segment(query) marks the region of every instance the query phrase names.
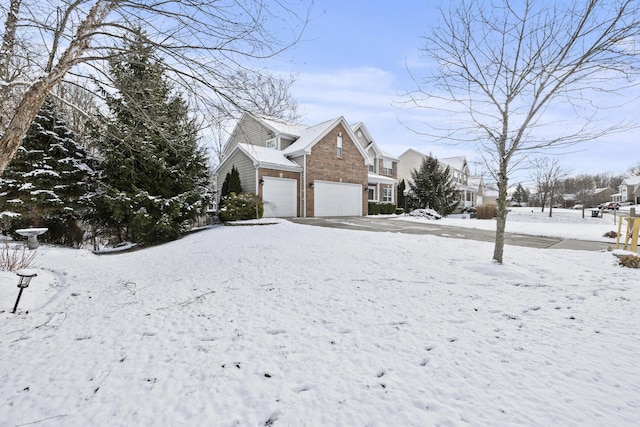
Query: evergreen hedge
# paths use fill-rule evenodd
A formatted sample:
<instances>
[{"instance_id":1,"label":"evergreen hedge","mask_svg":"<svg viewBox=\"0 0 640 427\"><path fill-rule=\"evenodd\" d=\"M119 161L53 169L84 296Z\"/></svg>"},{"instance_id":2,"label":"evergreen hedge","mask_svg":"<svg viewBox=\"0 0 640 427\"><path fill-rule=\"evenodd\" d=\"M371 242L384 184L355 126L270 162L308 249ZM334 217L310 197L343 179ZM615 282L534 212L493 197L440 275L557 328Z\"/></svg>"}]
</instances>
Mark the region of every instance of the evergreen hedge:
<instances>
[{"instance_id":1,"label":"evergreen hedge","mask_svg":"<svg viewBox=\"0 0 640 427\"><path fill-rule=\"evenodd\" d=\"M396 211L396 205L393 203L385 203L369 202L368 205L368 215L389 214L394 214Z\"/></svg>"}]
</instances>

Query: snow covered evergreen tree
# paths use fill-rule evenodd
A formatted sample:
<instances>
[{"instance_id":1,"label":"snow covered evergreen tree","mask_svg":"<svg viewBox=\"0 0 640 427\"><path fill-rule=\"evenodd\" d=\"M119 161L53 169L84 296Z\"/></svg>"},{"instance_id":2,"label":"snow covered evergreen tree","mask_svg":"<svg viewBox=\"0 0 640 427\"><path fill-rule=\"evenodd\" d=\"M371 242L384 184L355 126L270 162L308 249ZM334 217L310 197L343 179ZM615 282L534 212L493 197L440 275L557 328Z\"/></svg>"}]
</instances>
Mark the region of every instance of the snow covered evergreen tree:
<instances>
[{"instance_id":1,"label":"snow covered evergreen tree","mask_svg":"<svg viewBox=\"0 0 640 427\"><path fill-rule=\"evenodd\" d=\"M49 227L48 232L39 238L44 241L72 246L77 246L82 242L84 234L79 222L87 210L87 196L94 186L95 162L76 140L76 136L66 125L53 101L48 97L31 126L17 154L0 179L0 203L6 210L20 214L10 222L10 231L20 228L33 227Z\"/></svg>"},{"instance_id":2,"label":"snow covered evergreen tree","mask_svg":"<svg viewBox=\"0 0 640 427\"><path fill-rule=\"evenodd\" d=\"M150 243L172 240L188 230L192 222L205 211L209 201L207 160L204 150L198 145L198 130L194 120L190 118L187 104L172 88L165 76L163 63L153 56L153 51L145 41L143 33L139 33L137 38L127 47L125 56L115 56L109 65L116 92L104 91L110 113L104 124L96 133L96 143L102 158L100 170L102 189L94 199L93 223L105 227L116 240Z\"/></svg>"},{"instance_id":3,"label":"snow covered evergreen tree","mask_svg":"<svg viewBox=\"0 0 640 427\"><path fill-rule=\"evenodd\" d=\"M411 177L410 188L412 193L411 198L412 208L429 208L433 209L442 215L447 215L453 212L458 205L458 193L449 166L443 169L436 158L428 155L423 161L419 169L411 171Z\"/></svg>"}]
</instances>

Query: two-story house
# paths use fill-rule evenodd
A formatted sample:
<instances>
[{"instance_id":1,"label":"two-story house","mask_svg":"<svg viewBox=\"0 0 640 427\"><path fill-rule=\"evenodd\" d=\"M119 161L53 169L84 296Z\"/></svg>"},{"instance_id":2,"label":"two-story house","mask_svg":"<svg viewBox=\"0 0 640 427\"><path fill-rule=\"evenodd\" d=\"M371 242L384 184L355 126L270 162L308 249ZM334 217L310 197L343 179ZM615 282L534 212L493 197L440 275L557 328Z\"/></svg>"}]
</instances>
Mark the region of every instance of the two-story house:
<instances>
[{"instance_id":1,"label":"two-story house","mask_svg":"<svg viewBox=\"0 0 640 427\"><path fill-rule=\"evenodd\" d=\"M368 168L368 179L367 198L369 202L384 203L392 203L397 205L397 174L398 158L391 155L380 150L363 122L352 125L352 129L357 138L358 143L363 147L369 159Z\"/></svg>"},{"instance_id":2,"label":"two-story house","mask_svg":"<svg viewBox=\"0 0 640 427\"><path fill-rule=\"evenodd\" d=\"M395 202L395 180L392 173L388 176L369 173L370 164L376 162L388 166L363 124L350 126L343 116L311 126L288 122L277 119L245 113L236 126L223 150L223 158L214 172L220 184L234 165L238 169L243 191L258 194L265 204L265 217L359 216L367 215L370 186L374 186L383 198L390 198ZM386 172L393 171L396 166L392 164ZM379 157L372 157L373 153Z\"/></svg>"},{"instance_id":3,"label":"two-story house","mask_svg":"<svg viewBox=\"0 0 640 427\"><path fill-rule=\"evenodd\" d=\"M474 181L469 182L469 168L465 156L448 157L437 160L443 169L449 167L458 192L459 203L459 207L464 207L475 206L477 202L476 199L478 188L478 183ZM410 148L403 153L399 157L397 178L408 183L412 181L411 176L411 171L419 169L423 161L428 156L414 149Z\"/></svg>"},{"instance_id":4,"label":"two-story house","mask_svg":"<svg viewBox=\"0 0 640 427\"><path fill-rule=\"evenodd\" d=\"M619 192L613 195L613 201L620 202L630 202L633 204L640 204L640 176L633 176L624 179L618 188Z\"/></svg>"}]
</instances>

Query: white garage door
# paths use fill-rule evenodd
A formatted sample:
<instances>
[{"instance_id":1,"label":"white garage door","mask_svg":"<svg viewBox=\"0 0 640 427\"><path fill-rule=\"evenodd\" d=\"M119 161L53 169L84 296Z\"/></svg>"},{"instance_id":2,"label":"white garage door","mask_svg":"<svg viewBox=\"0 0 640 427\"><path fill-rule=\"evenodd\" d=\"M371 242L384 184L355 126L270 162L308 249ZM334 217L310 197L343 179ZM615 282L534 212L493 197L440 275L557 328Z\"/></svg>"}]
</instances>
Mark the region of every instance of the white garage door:
<instances>
[{"instance_id":1,"label":"white garage door","mask_svg":"<svg viewBox=\"0 0 640 427\"><path fill-rule=\"evenodd\" d=\"M264 208L264 217L296 217L296 180L292 179L269 177L263 177L264 181L262 189Z\"/></svg>"},{"instance_id":2,"label":"white garage door","mask_svg":"<svg viewBox=\"0 0 640 427\"><path fill-rule=\"evenodd\" d=\"M357 184L329 182L323 181L314 181L314 216L362 216L362 211L363 189L361 185Z\"/></svg>"}]
</instances>

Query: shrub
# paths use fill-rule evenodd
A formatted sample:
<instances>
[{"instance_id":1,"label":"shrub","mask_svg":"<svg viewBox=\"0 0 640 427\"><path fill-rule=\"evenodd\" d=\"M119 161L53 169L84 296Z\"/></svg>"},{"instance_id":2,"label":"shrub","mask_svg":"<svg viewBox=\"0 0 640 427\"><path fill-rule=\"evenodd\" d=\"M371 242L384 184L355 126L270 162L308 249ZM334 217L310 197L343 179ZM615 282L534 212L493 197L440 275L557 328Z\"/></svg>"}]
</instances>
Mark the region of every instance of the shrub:
<instances>
[{"instance_id":1,"label":"shrub","mask_svg":"<svg viewBox=\"0 0 640 427\"><path fill-rule=\"evenodd\" d=\"M617 236L617 232L613 231L608 231L610 232L606 232L603 236L604 237L612 238L616 238Z\"/></svg>"},{"instance_id":2,"label":"shrub","mask_svg":"<svg viewBox=\"0 0 640 427\"><path fill-rule=\"evenodd\" d=\"M477 218L480 219L492 219L497 217L497 205L493 204L484 204L477 206L476 211L477 209Z\"/></svg>"},{"instance_id":3,"label":"shrub","mask_svg":"<svg viewBox=\"0 0 640 427\"><path fill-rule=\"evenodd\" d=\"M402 208L396 208L395 210L395 214L398 215L400 215L404 214L404 209Z\"/></svg>"},{"instance_id":4,"label":"shrub","mask_svg":"<svg viewBox=\"0 0 640 427\"><path fill-rule=\"evenodd\" d=\"M624 255L619 258L619 265L630 268L640 268L640 256L636 255Z\"/></svg>"},{"instance_id":5,"label":"shrub","mask_svg":"<svg viewBox=\"0 0 640 427\"><path fill-rule=\"evenodd\" d=\"M220 220L224 222L231 221L254 219L262 218L264 211L264 206L262 200L256 195L252 193L230 193L229 197L225 199L222 207L220 208L219 213Z\"/></svg>"},{"instance_id":6,"label":"shrub","mask_svg":"<svg viewBox=\"0 0 640 427\"><path fill-rule=\"evenodd\" d=\"M385 203L369 202L368 205L368 215L389 214L394 214L396 211L396 205L393 203Z\"/></svg>"},{"instance_id":7,"label":"shrub","mask_svg":"<svg viewBox=\"0 0 640 427\"><path fill-rule=\"evenodd\" d=\"M28 251L25 245L17 244L10 247L7 241L5 240L4 245L0 249L0 269L6 271L15 271L20 269L27 268L32 264L36 256L36 251Z\"/></svg>"}]
</instances>

